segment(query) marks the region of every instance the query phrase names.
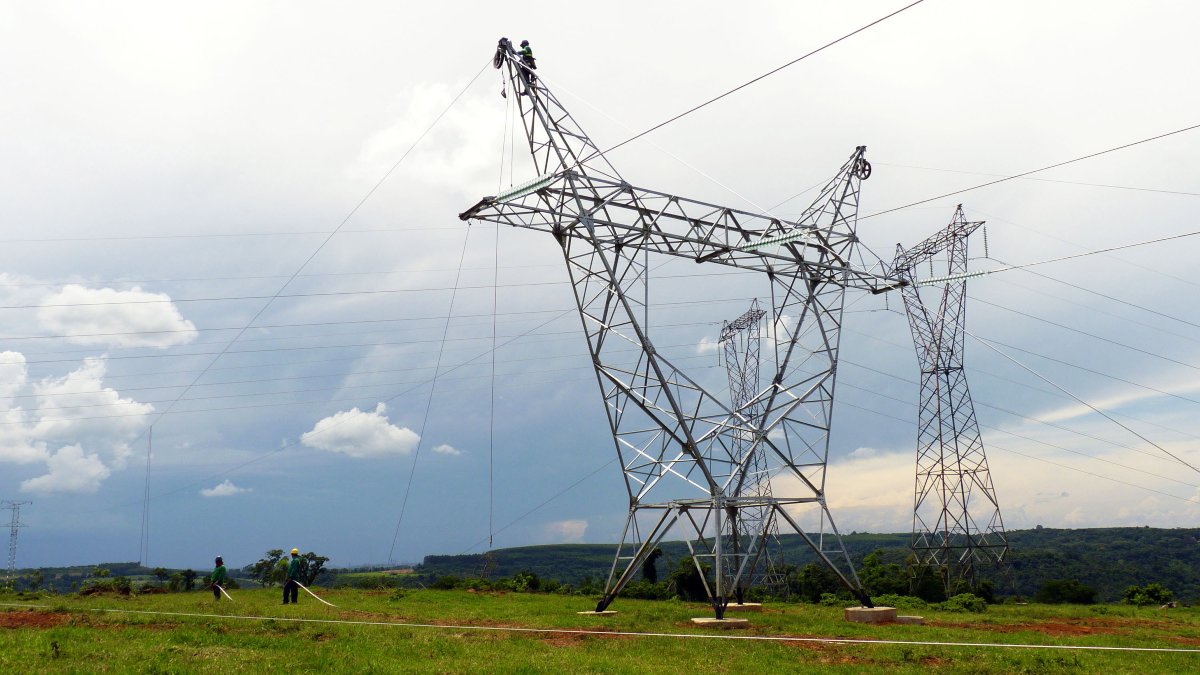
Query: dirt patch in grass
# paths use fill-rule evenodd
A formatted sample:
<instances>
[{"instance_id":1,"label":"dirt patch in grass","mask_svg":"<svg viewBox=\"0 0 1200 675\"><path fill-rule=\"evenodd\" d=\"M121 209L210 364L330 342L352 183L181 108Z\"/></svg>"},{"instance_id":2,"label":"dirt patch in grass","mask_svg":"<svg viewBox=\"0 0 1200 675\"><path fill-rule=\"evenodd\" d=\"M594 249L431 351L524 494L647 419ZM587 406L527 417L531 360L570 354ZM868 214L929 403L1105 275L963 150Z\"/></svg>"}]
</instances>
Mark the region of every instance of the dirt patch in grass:
<instances>
[{"instance_id":1,"label":"dirt patch in grass","mask_svg":"<svg viewBox=\"0 0 1200 675\"><path fill-rule=\"evenodd\" d=\"M8 628L12 629L25 628L47 629L61 625L69 619L70 615L66 613L61 613L34 611L0 612L0 628Z\"/></svg>"}]
</instances>

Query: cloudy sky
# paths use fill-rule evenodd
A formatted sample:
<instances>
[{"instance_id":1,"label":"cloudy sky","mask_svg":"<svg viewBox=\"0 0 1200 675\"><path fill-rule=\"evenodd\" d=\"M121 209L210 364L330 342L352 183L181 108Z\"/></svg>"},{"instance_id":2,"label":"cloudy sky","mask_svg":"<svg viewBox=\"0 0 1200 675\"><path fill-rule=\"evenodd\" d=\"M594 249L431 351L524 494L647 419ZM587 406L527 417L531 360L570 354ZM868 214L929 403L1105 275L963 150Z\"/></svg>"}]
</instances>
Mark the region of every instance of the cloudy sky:
<instances>
[{"instance_id":1,"label":"cloudy sky","mask_svg":"<svg viewBox=\"0 0 1200 675\"><path fill-rule=\"evenodd\" d=\"M500 78L487 64L498 36L532 40L542 77L604 148L901 7L905 2L804 3L614 2L599 8L532 2L518 10L495 3L10 3L0 6L1 126L0 170L0 499L24 500L19 566L135 560L140 554L148 445L153 438L147 563L201 567L218 554L240 567L272 548L315 550L344 565L486 550L490 521L497 546L617 539L625 512L623 488L559 251L548 236L461 223L455 215L484 195L535 176L523 151L511 152ZM808 203L796 194L832 175L857 145L866 145L875 173L863 185L862 216L1200 123L1192 2L927 2L614 152L609 157L630 182L733 206L797 216ZM1200 311L1193 269L1200 237L1185 237L971 280L968 329L995 347L968 341L967 370L1007 526L1194 525L1200 515L1200 475L1163 452L1200 466ZM988 229L972 243L972 268L990 270L1200 231L1199 129L1006 183L861 220L858 231L871 256L886 258L947 224L958 202ZM911 527L917 361L898 297L849 295L828 483L831 507L843 531L904 531ZM722 319L737 317L763 289L746 276L669 261L656 268L652 301L656 344L721 392L725 375L711 347ZM406 158L408 149L477 73L478 78Z\"/></svg>"}]
</instances>

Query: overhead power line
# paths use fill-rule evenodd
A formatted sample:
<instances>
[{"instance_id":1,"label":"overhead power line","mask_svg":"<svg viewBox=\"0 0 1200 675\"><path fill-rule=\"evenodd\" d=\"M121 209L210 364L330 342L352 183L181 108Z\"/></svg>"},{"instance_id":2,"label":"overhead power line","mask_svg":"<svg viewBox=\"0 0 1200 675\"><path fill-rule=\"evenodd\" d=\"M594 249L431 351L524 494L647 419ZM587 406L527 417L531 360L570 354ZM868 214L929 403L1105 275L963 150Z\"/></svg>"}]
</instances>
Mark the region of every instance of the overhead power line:
<instances>
[{"instance_id":1,"label":"overhead power line","mask_svg":"<svg viewBox=\"0 0 1200 675\"><path fill-rule=\"evenodd\" d=\"M1200 124L1190 126L1089 154L1028 171L1000 178L970 187L961 189L873 213L860 217L859 221L901 210L986 187L1025 177L1037 173L1079 162L1114 152L1200 128Z\"/></svg>"},{"instance_id":2,"label":"overhead power line","mask_svg":"<svg viewBox=\"0 0 1200 675\"><path fill-rule=\"evenodd\" d=\"M793 60L750 80L668 119L617 144L597 154L606 154L705 107L755 83L777 73L818 53L893 17L921 3L925 0L917 0L813 50Z\"/></svg>"}]
</instances>

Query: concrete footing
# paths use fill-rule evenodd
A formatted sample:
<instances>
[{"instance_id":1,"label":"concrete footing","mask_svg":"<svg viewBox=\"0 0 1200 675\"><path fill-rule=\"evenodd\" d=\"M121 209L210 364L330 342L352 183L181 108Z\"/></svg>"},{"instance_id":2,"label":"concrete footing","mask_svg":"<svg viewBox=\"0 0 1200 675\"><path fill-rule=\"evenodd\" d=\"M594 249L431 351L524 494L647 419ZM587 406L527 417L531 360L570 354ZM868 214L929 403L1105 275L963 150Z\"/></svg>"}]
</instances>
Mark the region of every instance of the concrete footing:
<instances>
[{"instance_id":1,"label":"concrete footing","mask_svg":"<svg viewBox=\"0 0 1200 675\"><path fill-rule=\"evenodd\" d=\"M741 604L731 603L726 606L725 612L763 612L763 605L760 603L743 603Z\"/></svg>"},{"instance_id":2,"label":"concrete footing","mask_svg":"<svg viewBox=\"0 0 1200 675\"><path fill-rule=\"evenodd\" d=\"M692 623L700 626L727 629L748 627L749 623L747 619L739 618L728 618L718 619L711 617L698 617L691 619Z\"/></svg>"},{"instance_id":3,"label":"concrete footing","mask_svg":"<svg viewBox=\"0 0 1200 675\"><path fill-rule=\"evenodd\" d=\"M897 616L897 609L890 607L877 607L869 608L868 607L851 607L845 608L844 614L845 620L852 622L867 623L891 623L896 622Z\"/></svg>"},{"instance_id":4,"label":"concrete footing","mask_svg":"<svg viewBox=\"0 0 1200 675\"><path fill-rule=\"evenodd\" d=\"M580 611L576 613L579 615L604 616L616 615L618 612L614 610L605 610L601 611Z\"/></svg>"},{"instance_id":5,"label":"concrete footing","mask_svg":"<svg viewBox=\"0 0 1200 675\"><path fill-rule=\"evenodd\" d=\"M901 615L896 617L896 623L907 625L923 625L924 618L920 616L909 616Z\"/></svg>"}]
</instances>

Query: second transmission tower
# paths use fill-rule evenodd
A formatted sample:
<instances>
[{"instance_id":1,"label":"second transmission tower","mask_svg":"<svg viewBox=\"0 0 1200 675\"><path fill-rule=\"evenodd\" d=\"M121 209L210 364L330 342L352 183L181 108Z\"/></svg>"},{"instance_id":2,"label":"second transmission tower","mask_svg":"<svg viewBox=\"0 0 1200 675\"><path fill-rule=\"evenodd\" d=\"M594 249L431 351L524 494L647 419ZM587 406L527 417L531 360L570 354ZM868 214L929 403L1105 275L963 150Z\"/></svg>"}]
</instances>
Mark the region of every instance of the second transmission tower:
<instances>
[{"instance_id":1,"label":"second transmission tower","mask_svg":"<svg viewBox=\"0 0 1200 675\"><path fill-rule=\"evenodd\" d=\"M971 591L977 588L979 567L985 565L1003 569L1009 557L1009 546L964 370L965 294L968 236L984 223L967 221L960 204L949 226L907 251L898 245L893 274L905 283L901 290L920 365L920 398L912 544L912 552L916 559L914 585L928 572L939 574L948 595L964 582ZM926 263L933 267L935 259L946 263L947 275L939 282L919 282L915 276L916 267ZM940 289L937 305L926 305L918 291L921 286Z\"/></svg>"}]
</instances>

